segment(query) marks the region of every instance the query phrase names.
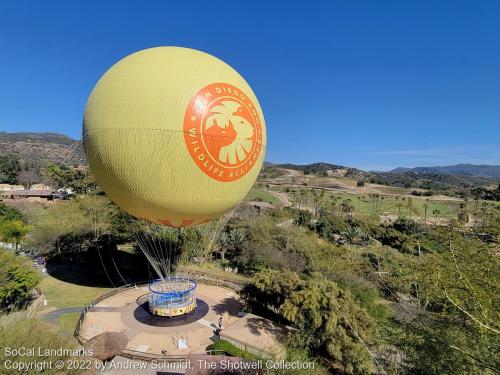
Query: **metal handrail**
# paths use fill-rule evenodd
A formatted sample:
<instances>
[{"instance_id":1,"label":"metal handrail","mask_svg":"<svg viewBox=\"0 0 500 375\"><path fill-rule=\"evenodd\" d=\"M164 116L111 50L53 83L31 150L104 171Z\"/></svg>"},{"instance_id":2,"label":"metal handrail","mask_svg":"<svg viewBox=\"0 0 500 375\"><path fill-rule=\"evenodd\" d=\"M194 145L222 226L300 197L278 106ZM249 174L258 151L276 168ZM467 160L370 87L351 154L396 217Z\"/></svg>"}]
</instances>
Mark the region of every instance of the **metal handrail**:
<instances>
[{"instance_id":1,"label":"metal handrail","mask_svg":"<svg viewBox=\"0 0 500 375\"><path fill-rule=\"evenodd\" d=\"M253 352L256 352L260 354L265 357L272 358L273 354L267 351L242 341L226 334L222 331L219 334L220 338L230 342L232 341L242 346L244 351L248 351L247 348L253 350Z\"/></svg>"}]
</instances>

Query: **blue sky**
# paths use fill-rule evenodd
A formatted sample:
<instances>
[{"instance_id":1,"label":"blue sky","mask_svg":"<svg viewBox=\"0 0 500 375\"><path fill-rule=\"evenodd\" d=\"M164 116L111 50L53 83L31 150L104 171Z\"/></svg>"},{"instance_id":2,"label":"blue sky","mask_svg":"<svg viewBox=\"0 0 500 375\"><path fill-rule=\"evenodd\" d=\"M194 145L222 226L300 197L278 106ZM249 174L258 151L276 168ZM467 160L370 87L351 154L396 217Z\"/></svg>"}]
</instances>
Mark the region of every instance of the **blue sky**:
<instances>
[{"instance_id":1,"label":"blue sky","mask_svg":"<svg viewBox=\"0 0 500 375\"><path fill-rule=\"evenodd\" d=\"M268 128L267 161L302 163L323 161L369 169L385 170L398 166L423 166L453 164L462 162L500 164L500 1L424 1L275 1L13 1L0 3L0 131L53 131L80 138L82 112L87 98L98 78L116 61L137 50L160 45L179 45L203 50L225 60L243 75L257 94L264 111Z\"/></svg>"}]
</instances>

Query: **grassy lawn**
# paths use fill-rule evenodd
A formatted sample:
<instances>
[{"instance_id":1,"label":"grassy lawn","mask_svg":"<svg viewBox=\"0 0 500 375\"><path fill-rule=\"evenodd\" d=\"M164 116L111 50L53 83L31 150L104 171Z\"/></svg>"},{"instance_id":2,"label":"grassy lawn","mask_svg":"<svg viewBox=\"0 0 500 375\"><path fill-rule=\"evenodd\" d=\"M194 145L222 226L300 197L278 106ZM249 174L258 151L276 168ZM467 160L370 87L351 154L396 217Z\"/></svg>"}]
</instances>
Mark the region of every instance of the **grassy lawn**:
<instances>
[{"instance_id":1,"label":"grassy lawn","mask_svg":"<svg viewBox=\"0 0 500 375\"><path fill-rule=\"evenodd\" d=\"M260 200L266 202L276 205L278 203L278 199L276 197L269 193L263 190L260 190L252 188L247 195L245 199L245 200L250 201Z\"/></svg>"},{"instance_id":2,"label":"grassy lawn","mask_svg":"<svg viewBox=\"0 0 500 375\"><path fill-rule=\"evenodd\" d=\"M455 218L460 201L451 201L429 200L428 204L427 215L428 218L433 218L432 211L436 209L440 211L439 217L450 218ZM368 214L375 213L374 205L374 201L367 195L343 193L334 194L340 196L344 199L351 199L351 200L356 212ZM397 201L395 197L389 196L384 196L379 202L379 213L387 212L388 214L398 215ZM418 212L418 214L412 213L412 216L424 217L424 209L423 205L427 202L425 198L417 197L412 197L412 201ZM406 214L405 208L402 208L402 215Z\"/></svg>"},{"instance_id":3,"label":"grassy lawn","mask_svg":"<svg viewBox=\"0 0 500 375\"><path fill-rule=\"evenodd\" d=\"M51 306L59 308L72 307L80 307L88 305L91 301L108 289L107 287L101 287L81 285L67 281L61 280L76 280L79 276L81 279L85 275L79 275L72 271L66 271L71 273L68 278L62 277L59 279L47 274L40 283L39 287L46 296L48 306Z\"/></svg>"},{"instance_id":4,"label":"grassy lawn","mask_svg":"<svg viewBox=\"0 0 500 375\"><path fill-rule=\"evenodd\" d=\"M77 322L80 316L80 313L74 312L75 313L70 313L62 314L59 318L59 329L64 333L69 335L73 335Z\"/></svg>"},{"instance_id":5,"label":"grassy lawn","mask_svg":"<svg viewBox=\"0 0 500 375\"><path fill-rule=\"evenodd\" d=\"M248 277L240 274L230 272L226 272L216 266L209 263L205 263L198 266L184 266L178 267L182 270L193 270L193 272L201 272L213 277L223 280L243 283L247 283L250 279Z\"/></svg>"}]
</instances>

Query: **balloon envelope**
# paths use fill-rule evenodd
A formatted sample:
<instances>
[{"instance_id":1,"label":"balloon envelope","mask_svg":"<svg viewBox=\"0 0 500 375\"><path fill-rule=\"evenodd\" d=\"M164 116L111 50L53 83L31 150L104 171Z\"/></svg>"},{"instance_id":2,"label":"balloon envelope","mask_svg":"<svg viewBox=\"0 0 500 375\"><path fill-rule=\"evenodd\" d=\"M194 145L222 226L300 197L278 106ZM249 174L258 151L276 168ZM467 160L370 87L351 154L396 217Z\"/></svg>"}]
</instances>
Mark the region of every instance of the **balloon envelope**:
<instances>
[{"instance_id":1,"label":"balloon envelope","mask_svg":"<svg viewBox=\"0 0 500 375\"><path fill-rule=\"evenodd\" d=\"M224 213L236 206L246 195L257 177L265 157L266 129L263 114L257 99L247 82L230 66L211 55L191 49L176 47L158 47L137 52L123 59L110 68L97 83L88 100L84 115L83 140L90 167L107 195L124 210L137 217L156 223L172 226L182 226L203 223Z\"/></svg>"}]
</instances>

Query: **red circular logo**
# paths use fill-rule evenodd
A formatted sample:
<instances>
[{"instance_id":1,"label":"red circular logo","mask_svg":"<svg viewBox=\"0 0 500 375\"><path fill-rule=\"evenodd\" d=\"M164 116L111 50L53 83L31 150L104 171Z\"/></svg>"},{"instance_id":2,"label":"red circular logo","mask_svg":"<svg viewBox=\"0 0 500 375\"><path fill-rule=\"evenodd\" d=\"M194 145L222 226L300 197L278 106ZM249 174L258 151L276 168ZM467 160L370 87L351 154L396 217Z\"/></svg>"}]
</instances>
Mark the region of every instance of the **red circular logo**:
<instances>
[{"instance_id":1,"label":"red circular logo","mask_svg":"<svg viewBox=\"0 0 500 375\"><path fill-rule=\"evenodd\" d=\"M254 166L262 149L262 123L257 110L250 99L243 91L232 85L225 83L215 83L207 86L197 92L191 100L186 110L184 118L184 137L186 145L194 161L203 172L213 179L223 182L229 182L237 180L249 172Z\"/></svg>"}]
</instances>

